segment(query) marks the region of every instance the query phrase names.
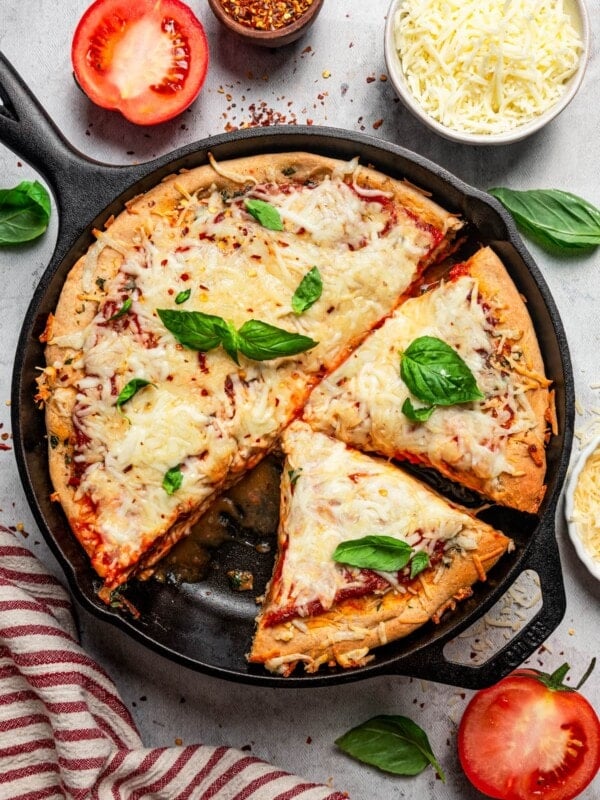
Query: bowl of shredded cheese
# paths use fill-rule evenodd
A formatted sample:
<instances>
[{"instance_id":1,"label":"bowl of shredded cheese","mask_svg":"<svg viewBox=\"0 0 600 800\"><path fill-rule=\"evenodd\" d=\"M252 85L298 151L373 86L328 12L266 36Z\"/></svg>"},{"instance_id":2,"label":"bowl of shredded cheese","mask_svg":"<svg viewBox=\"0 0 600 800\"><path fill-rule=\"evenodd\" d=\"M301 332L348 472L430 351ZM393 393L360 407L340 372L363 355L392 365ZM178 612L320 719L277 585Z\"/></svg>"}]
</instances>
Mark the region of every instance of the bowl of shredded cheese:
<instances>
[{"instance_id":1,"label":"bowl of shredded cheese","mask_svg":"<svg viewBox=\"0 0 600 800\"><path fill-rule=\"evenodd\" d=\"M506 144L521 140L537 131L560 113L574 97L583 78L589 54L590 30L588 15L583 0L392 0L385 28L385 57L390 78L401 100L412 113L431 129L448 139L471 144Z\"/></svg>"},{"instance_id":2,"label":"bowl of shredded cheese","mask_svg":"<svg viewBox=\"0 0 600 800\"><path fill-rule=\"evenodd\" d=\"M565 493L565 513L570 537L579 557L593 575L600 581L600 437L596 437L589 445L582 450L572 470Z\"/></svg>"}]
</instances>

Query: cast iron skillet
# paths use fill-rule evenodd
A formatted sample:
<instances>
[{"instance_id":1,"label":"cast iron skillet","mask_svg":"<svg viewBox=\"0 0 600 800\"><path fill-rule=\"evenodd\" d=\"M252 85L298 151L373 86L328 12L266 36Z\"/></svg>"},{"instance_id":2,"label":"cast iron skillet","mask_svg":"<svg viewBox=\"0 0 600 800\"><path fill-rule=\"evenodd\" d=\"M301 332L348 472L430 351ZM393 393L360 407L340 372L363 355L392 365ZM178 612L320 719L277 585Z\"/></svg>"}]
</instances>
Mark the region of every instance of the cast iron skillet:
<instances>
[{"instance_id":1,"label":"cast iron skillet","mask_svg":"<svg viewBox=\"0 0 600 800\"><path fill-rule=\"evenodd\" d=\"M555 510L569 458L573 430L574 396L571 366L564 330L550 292L507 215L493 198L468 186L438 166L403 148L352 132L314 127L296 127L251 129L214 137L138 166L111 166L90 160L69 145L13 69L0 54L0 140L44 175L53 189L59 213L59 229L55 252L36 290L24 320L15 361L12 394L12 423L16 456L23 485L37 523L62 566L75 596L87 609L168 658L198 670L231 680L271 686L302 687L336 684L384 674L410 675L471 688L489 685L523 662L549 635L564 616L565 598L554 528ZM436 626L427 625L411 637L378 649L373 663L350 672L335 669L312 676L301 674L285 679L246 663L256 609L253 595L231 593L224 576L229 567L252 569L259 592L268 578L273 557L236 543L219 550L217 568L200 584L161 585L153 581L136 585L128 596L141 612L139 620L106 606L96 598L99 582L57 504L51 502L43 417L33 403L35 369L44 362L38 337L48 313L53 310L68 271L93 240L91 230L122 209L126 200L148 189L170 173L206 163L208 148L218 160L261 153L307 150L347 160L357 155L389 175L405 178L428 191L446 208L459 212L471 223L476 240L489 245L501 256L521 293L525 294L556 395L559 435L552 437L548 451L548 489L538 517L493 507L487 519L513 537L517 550L503 559L484 584L477 586L474 596ZM541 582L544 605L527 626L489 661L477 667L449 662L443 655L444 644L479 618L527 568L537 571Z\"/></svg>"}]
</instances>

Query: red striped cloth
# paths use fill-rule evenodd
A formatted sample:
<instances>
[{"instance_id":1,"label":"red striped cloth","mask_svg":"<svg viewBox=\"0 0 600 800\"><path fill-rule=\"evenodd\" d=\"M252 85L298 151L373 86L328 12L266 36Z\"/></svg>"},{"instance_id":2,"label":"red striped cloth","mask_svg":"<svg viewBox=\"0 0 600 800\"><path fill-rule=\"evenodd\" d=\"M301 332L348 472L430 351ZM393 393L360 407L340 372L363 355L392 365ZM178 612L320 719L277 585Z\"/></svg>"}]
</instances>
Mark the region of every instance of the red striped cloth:
<instances>
[{"instance_id":1,"label":"red striped cloth","mask_svg":"<svg viewBox=\"0 0 600 800\"><path fill-rule=\"evenodd\" d=\"M343 800L348 795L300 779L233 748L202 745L145 749L130 715L110 678L78 645L69 598L61 585L28 550L20 545L12 532L0 525L0 799L5 800L150 800Z\"/></svg>"}]
</instances>

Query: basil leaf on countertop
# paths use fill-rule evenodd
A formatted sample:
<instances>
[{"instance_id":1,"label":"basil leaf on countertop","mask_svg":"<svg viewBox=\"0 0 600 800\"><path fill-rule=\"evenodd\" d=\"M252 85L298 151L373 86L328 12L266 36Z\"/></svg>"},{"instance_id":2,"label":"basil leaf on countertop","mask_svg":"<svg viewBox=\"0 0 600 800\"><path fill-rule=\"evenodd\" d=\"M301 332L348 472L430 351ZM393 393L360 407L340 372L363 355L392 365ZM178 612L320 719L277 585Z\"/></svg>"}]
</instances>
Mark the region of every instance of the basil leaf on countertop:
<instances>
[{"instance_id":1,"label":"basil leaf on countertop","mask_svg":"<svg viewBox=\"0 0 600 800\"><path fill-rule=\"evenodd\" d=\"M383 535L368 535L361 538L345 541L337 546L332 557L334 561L363 569L372 569L387 572L395 572L404 568L409 562L414 551L412 547L402 540Z\"/></svg>"},{"instance_id":2,"label":"basil leaf on countertop","mask_svg":"<svg viewBox=\"0 0 600 800\"><path fill-rule=\"evenodd\" d=\"M49 195L45 188L37 181L24 181L11 189L0 189L0 245L14 245L30 241L40 236L47 229L51 208Z\"/></svg>"},{"instance_id":3,"label":"basil leaf on countertop","mask_svg":"<svg viewBox=\"0 0 600 800\"><path fill-rule=\"evenodd\" d=\"M116 406L120 408L124 404L132 398L138 391L146 386L150 385L150 381L140 378L134 378L125 385L118 396L116 402Z\"/></svg>"},{"instance_id":4,"label":"basil leaf on countertop","mask_svg":"<svg viewBox=\"0 0 600 800\"><path fill-rule=\"evenodd\" d=\"M419 774L431 764L441 780L445 782L445 775L432 750L426 733L415 723L407 717L396 715L378 715L354 728L335 740L335 744L344 752L360 761L374 766L384 771L398 775L410 776Z\"/></svg>"},{"instance_id":5,"label":"basil leaf on countertop","mask_svg":"<svg viewBox=\"0 0 600 800\"><path fill-rule=\"evenodd\" d=\"M115 314L108 318L108 321L116 320L124 316L130 309L132 305L132 298L126 298L121 307Z\"/></svg>"},{"instance_id":6,"label":"basil leaf on countertop","mask_svg":"<svg viewBox=\"0 0 600 800\"><path fill-rule=\"evenodd\" d=\"M498 199L512 215L519 227L542 245L553 250L560 250L568 252L595 247L600 244L600 210L584 199L571 193L554 189L530 190L518 191L502 187L490 188L488 192Z\"/></svg>"},{"instance_id":7,"label":"basil leaf on countertop","mask_svg":"<svg viewBox=\"0 0 600 800\"><path fill-rule=\"evenodd\" d=\"M293 312L299 315L310 308L322 295L323 285L321 275L317 267L312 267L304 276L300 282L293 295L291 304Z\"/></svg>"},{"instance_id":8,"label":"basil leaf on countertop","mask_svg":"<svg viewBox=\"0 0 600 800\"><path fill-rule=\"evenodd\" d=\"M259 361L298 354L314 347L319 343L304 335L287 331L258 320L249 320L238 330L239 342L239 350L248 358Z\"/></svg>"},{"instance_id":9,"label":"basil leaf on countertop","mask_svg":"<svg viewBox=\"0 0 600 800\"><path fill-rule=\"evenodd\" d=\"M181 486L183 481L183 473L181 472L180 465L171 468L165 473L162 484L162 488L170 495L174 494Z\"/></svg>"},{"instance_id":10,"label":"basil leaf on countertop","mask_svg":"<svg viewBox=\"0 0 600 800\"><path fill-rule=\"evenodd\" d=\"M420 401L431 406L448 406L483 399L484 396L478 388L474 377L468 366L457 352L445 342L436 337L425 336L416 338L401 355L400 364L400 375L411 393ZM419 409L414 409L411 404L410 409L415 415L419 413Z\"/></svg>"},{"instance_id":11,"label":"basil leaf on countertop","mask_svg":"<svg viewBox=\"0 0 600 800\"><path fill-rule=\"evenodd\" d=\"M181 291L176 295L175 300L175 304L179 305L187 301L191 294L191 290L189 287L188 289Z\"/></svg>"},{"instance_id":12,"label":"basil leaf on countertop","mask_svg":"<svg viewBox=\"0 0 600 800\"><path fill-rule=\"evenodd\" d=\"M259 199L246 199L244 204L247 211L265 228L276 231L282 231L284 228L282 220L279 212L274 206L267 202Z\"/></svg>"},{"instance_id":13,"label":"basil leaf on countertop","mask_svg":"<svg viewBox=\"0 0 600 800\"><path fill-rule=\"evenodd\" d=\"M193 311L188 312L175 310L157 309L157 313L165 326L181 344L191 349L205 352L221 345L235 362L238 363L238 351L250 359L259 361L298 354L314 347L319 344L307 336L287 331L258 320L250 320L244 323L239 330L219 316Z\"/></svg>"}]
</instances>

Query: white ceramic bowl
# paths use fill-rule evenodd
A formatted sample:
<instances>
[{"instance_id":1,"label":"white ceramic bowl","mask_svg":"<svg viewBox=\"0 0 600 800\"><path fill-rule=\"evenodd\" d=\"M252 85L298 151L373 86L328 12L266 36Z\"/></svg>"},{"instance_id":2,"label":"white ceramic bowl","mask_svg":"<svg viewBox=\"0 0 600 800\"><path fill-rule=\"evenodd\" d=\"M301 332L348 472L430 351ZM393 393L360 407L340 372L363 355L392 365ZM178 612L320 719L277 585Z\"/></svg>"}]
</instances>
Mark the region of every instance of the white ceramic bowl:
<instances>
[{"instance_id":1,"label":"white ceramic bowl","mask_svg":"<svg viewBox=\"0 0 600 800\"><path fill-rule=\"evenodd\" d=\"M580 536L577 524L574 520L574 497L580 474L588 459L600 446L600 435L590 442L580 453L572 469L565 491L565 513L569 535L577 553L580 559L596 579L600 580L600 560L593 557L585 546Z\"/></svg>"},{"instance_id":2,"label":"white ceramic bowl","mask_svg":"<svg viewBox=\"0 0 600 800\"><path fill-rule=\"evenodd\" d=\"M576 94L581 84L590 54L590 24L584 0L565 0L565 8L571 17L575 28L579 33L583 44L583 48L577 71L567 83L563 94L555 104L535 118L519 126L501 133L489 134L476 134L453 129L442 124L425 111L408 87L395 44L394 29L395 17L404 0L392 0L388 12L385 30L384 51L389 76L399 97L409 111L430 129L447 139L467 144L480 145L501 145L513 143L523 139L539 130L558 115L566 107Z\"/></svg>"}]
</instances>

